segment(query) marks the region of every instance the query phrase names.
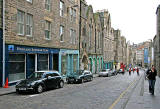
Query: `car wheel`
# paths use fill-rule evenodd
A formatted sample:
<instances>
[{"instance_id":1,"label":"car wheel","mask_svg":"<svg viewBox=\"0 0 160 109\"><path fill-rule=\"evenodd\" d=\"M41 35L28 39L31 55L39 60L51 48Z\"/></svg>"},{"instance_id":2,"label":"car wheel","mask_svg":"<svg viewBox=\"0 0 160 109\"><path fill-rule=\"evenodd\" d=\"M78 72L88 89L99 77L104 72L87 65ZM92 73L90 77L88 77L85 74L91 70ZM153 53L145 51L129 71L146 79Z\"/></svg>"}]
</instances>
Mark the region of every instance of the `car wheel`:
<instances>
[{"instance_id":1,"label":"car wheel","mask_svg":"<svg viewBox=\"0 0 160 109\"><path fill-rule=\"evenodd\" d=\"M90 80L91 82L93 79L93 77L91 77Z\"/></svg>"},{"instance_id":2,"label":"car wheel","mask_svg":"<svg viewBox=\"0 0 160 109\"><path fill-rule=\"evenodd\" d=\"M82 83L84 83L84 79L82 77L81 82Z\"/></svg>"},{"instance_id":3,"label":"car wheel","mask_svg":"<svg viewBox=\"0 0 160 109\"><path fill-rule=\"evenodd\" d=\"M16 88L16 93L18 94L22 93L17 89Z\"/></svg>"},{"instance_id":4,"label":"car wheel","mask_svg":"<svg viewBox=\"0 0 160 109\"><path fill-rule=\"evenodd\" d=\"M64 84L64 82L62 81L60 81L59 86L59 88L63 88Z\"/></svg>"},{"instance_id":5,"label":"car wheel","mask_svg":"<svg viewBox=\"0 0 160 109\"><path fill-rule=\"evenodd\" d=\"M36 89L37 93L42 93L43 91L43 86L41 84L37 86L37 91Z\"/></svg>"},{"instance_id":6,"label":"car wheel","mask_svg":"<svg viewBox=\"0 0 160 109\"><path fill-rule=\"evenodd\" d=\"M67 84L71 84L72 83L68 80L67 79Z\"/></svg>"}]
</instances>

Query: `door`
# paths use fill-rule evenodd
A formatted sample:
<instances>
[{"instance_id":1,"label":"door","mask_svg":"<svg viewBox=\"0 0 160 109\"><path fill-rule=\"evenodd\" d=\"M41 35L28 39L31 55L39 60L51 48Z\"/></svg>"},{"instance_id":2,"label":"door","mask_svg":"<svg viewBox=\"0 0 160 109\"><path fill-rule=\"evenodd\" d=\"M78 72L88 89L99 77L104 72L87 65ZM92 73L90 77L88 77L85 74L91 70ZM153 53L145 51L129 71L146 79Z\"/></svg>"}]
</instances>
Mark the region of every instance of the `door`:
<instances>
[{"instance_id":1,"label":"door","mask_svg":"<svg viewBox=\"0 0 160 109\"><path fill-rule=\"evenodd\" d=\"M47 87L48 88L53 88L57 85L55 83L56 79L53 75L53 73L47 73L45 76L46 79L45 84Z\"/></svg>"},{"instance_id":2,"label":"door","mask_svg":"<svg viewBox=\"0 0 160 109\"><path fill-rule=\"evenodd\" d=\"M69 70L69 73L73 73L73 60L72 55L69 55L69 62L68 66Z\"/></svg>"},{"instance_id":3,"label":"door","mask_svg":"<svg viewBox=\"0 0 160 109\"><path fill-rule=\"evenodd\" d=\"M29 77L35 70L35 54L28 54L27 61L27 67L28 65L27 70L27 77Z\"/></svg>"},{"instance_id":4,"label":"door","mask_svg":"<svg viewBox=\"0 0 160 109\"><path fill-rule=\"evenodd\" d=\"M59 71L58 70L58 63L59 65L58 61L59 59L58 54L53 54L53 70Z\"/></svg>"}]
</instances>

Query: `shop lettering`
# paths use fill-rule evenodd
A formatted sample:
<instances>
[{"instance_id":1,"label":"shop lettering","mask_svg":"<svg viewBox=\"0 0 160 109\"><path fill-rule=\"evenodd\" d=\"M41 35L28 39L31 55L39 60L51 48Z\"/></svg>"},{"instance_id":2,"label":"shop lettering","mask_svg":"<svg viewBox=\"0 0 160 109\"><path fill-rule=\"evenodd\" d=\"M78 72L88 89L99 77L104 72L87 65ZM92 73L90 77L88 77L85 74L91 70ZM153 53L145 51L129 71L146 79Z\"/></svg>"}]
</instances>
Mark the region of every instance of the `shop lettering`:
<instances>
[{"instance_id":1,"label":"shop lettering","mask_svg":"<svg viewBox=\"0 0 160 109\"><path fill-rule=\"evenodd\" d=\"M24 51L37 52L48 52L48 50L47 49L43 49L33 48L25 48L17 47L17 51Z\"/></svg>"}]
</instances>

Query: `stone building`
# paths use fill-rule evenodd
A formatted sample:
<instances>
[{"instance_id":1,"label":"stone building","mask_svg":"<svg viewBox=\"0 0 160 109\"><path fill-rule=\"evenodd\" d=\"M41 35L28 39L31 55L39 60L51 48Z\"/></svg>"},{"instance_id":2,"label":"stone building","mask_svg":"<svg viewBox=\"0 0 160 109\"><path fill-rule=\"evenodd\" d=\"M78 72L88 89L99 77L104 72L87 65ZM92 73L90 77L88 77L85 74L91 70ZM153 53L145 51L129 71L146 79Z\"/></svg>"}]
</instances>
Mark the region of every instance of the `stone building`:
<instances>
[{"instance_id":1,"label":"stone building","mask_svg":"<svg viewBox=\"0 0 160 109\"><path fill-rule=\"evenodd\" d=\"M126 39L123 35L121 38L122 46L122 53L123 59L122 63L125 65L127 64L127 60L126 62L127 58L127 54L126 45L127 47L126 43Z\"/></svg>"},{"instance_id":2,"label":"stone building","mask_svg":"<svg viewBox=\"0 0 160 109\"><path fill-rule=\"evenodd\" d=\"M2 18L3 20L3 12L2 14L3 8L3 0L0 0L0 72L3 72L3 62L2 64L3 58L2 59L3 55L3 25L2 27L3 23L1 22L3 22ZM1 82L2 84L2 79L3 75L4 74L0 73L0 86L2 86L2 85Z\"/></svg>"},{"instance_id":3,"label":"stone building","mask_svg":"<svg viewBox=\"0 0 160 109\"><path fill-rule=\"evenodd\" d=\"M5 79L8 78L10 84L22 79L27 78L32 72L40 70L58 70L62 75L66 75L70 73L74 72L79 69L79 36L79 8L74 6L78 4L78 1L68 0L39 0L41 1L35 0L5 0L6 4L5 7L6 11L5 22L6 26L5 30L6 36L5 34L6 58L6 66Z\"/></svg>"},{"instance_id":4,"label":"stone building","mask_svg":"<svg viewBox=\"0 0 160 109\"><path fill-rule=\"evenodd\" d=\"M115 57L116 69L120 69L120 66L123 61L123 56L122 52L123 54L122 49L123 49L122 46L121 34L120 30L114 30L114 38L116 45L115 49L116 47L115 52Z\"/></svg>"},{"instance_id":5,"label":"stone building","mask_svg":"<svg viewBox=\"0 0 160 109\"><path fill-rule=\"evenodd\" d=\"M85 0L81 0L81 11L80 26L81 30L80 37L80 47L79 52L80 50L80 69L86 69L90 70L94 73L95 73L99 72L102 68L103 63L102 50L102 29L100 20L99 13L93 13L93 11L92 6L88 6Z\"/></svg>"},{"instance_id":6,"label":"stone building","mask_svg":"<svg viewBox=\"0 0 160 109\"><path fill-rule=\"evenodd\" d=\"M156 26L157 24L156 29L156 35L153 40L154 54L154 65L158 71L159 73L160 71L160 4L157 8L156 13L157 16L156 21ZM160 77L160 72L159 75Z\"/></svg>"},{"instance_id":7,"label":"stone building","mask_svg":"<svg viewBox=\"0 0 160 109\"><path fill-rule=\"evenodd\" d=\"M115 57L114 48L114 43L115 45L114 40L114 30L111 26L111 18L110 13L106 10L97 11L101 14L100 15L101 21L103 29L103 42L104 40L103 47L103 54L104 68L111 69L115 68L114 65L114 55Z\"/></svg>"},{"instance_id":8,"label":"stone building","mask_svg":"<svg viewBox=\"0 0 160 109\"><path fill-rule=\"evenodd\" d=\"M94 13L95 25L95 49L97 57L97 72L98 72L103 69L103 59L104 61L103 56L103 31L100 17L100 13L98 12L96 13Z\"/></svg>"}]
</instances>

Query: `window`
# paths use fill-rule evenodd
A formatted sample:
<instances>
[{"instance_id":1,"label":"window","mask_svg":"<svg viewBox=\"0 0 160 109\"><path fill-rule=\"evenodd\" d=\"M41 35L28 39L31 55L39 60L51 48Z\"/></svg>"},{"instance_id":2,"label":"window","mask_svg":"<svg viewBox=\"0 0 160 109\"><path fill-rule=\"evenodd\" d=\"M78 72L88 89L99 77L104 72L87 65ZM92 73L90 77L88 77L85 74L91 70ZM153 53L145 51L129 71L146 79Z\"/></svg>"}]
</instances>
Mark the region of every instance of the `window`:
<instances>
[{"instance_id":1,"label":"window","mask_svg":"<svg viewBox=\"0 0 160 109\"><path fill-rule=\"evenodd\" d=\"M75 23L76 19L76 10L72 8L70 8L70 21L74 21Z\"/></svg>"},{"instance_id":2,"label":"window","mask_svg":"<svg viewBox=\"0 0 160 109\"><path fill-rule=\"evenodd\" d=\"M31 3L32 3L32 0L25 0L27 1Z\"/></svg>"},{"instance_id":3,"label":"window","mask_svg":"<svg viewBox=\"0 0 160 109\"><path fill-rule=\"evenodd\" d=\"M51 1L49 0L45 0L45 10L46 8L49 12L50 11L51 5Z\"/></svg>"},{"instance_id":4,"label":"window","mask_svg":"<svg viewBox=\"0 0 160 109\"><path fill-rule=\"evenodd\" d=\"M101 34L102 33L98 32L98 42L99 40L98 45L99 43L98 48L102 47L101 46Z\"/></svg>"},{"instance_id":5,"label":"window","mask_svg":"<svg viewBox=\"0 0 160 109\"><path fill-rule=\"evenodd\" d=\"M19 36L20 35L24 35L24 12L19 10L18 9L17 17L18 31Z\"/></svg>"},{"instance_id":6,"label":"window","mask_svg":"<svg viewBox=\"0 0 160 109\"><path fill-rule=\"evenodd\" d=\"M46 39L50 39L51 35L51 22L47 21L45 21L45 37Z\"/></svg>"},{"instance_id":7,"label":"window","mask_svg":"<svg viewBox=\"0 0 160 109\"><path fill-rule=\"evenodd\" d=\"M73 21L73 8L70 8L70 21Z\"/></svg>"},{"instance_id":8,"label":"window","mask_svg":"<svg viewBox=\"0 0 160 109\"><path fill-rule=\"evenodd\" d=\"M8 70L9 74L9 82L17 81L18 80L25 79L25 55L23 54L9 54L8 68L9 72Z\"/></svg>"},{"instance_id":9,"label":"window","mask_svg":"<svg viewBox=\"0 0 160 109\"><path fill-rule=\"evenodd\" d=\"M64 14L64 2L60 1L60 16L63 16Z\"/></svg>"},{"instance_id":10,"label":"window","mask_svg":"<svg viewBox=\"0 0 160 109\"><path fill-rule=\"evenodd\" d=\"M76 44L76 31L72 29L70 29L70 43L75 44Z\"/></svg>"},{"instance_id":11,"label":"window","mask_svg":"<svg viewBox=\"0 0 160 109\"><path fill-rule=\"evenodd\" d=\"M60 28L60 41L64 41L64 26L61 25Z\"/></svg>"},{"instance_id":12,"label":"window","mask_svg":"<svg viewBox=\"0 0 160 109\"><path fill-rule=\"evenodd\" d=\"M38 66L37 69L38 67L38 71L43 70L48 70L48 54L39 54L38 57Z\"/></svg>"},{"instance_id":13,"label":"window","mask_svg":"<svg viewBox=\"0 0 160 109\"><path fill-rule=\"evenodd\" d=\"M29 14L27 14L26 21L26 35L28 36L32 36L33 26L33 15Z\"/></svg>"},{"instance_id":14,"label":"window","mask_svg":"<svg viewBox=\"0 0 160 109\"><path fill-rule=\"evenodd\" d=\"M93 26L89 25L89 45L91 48L91 43L92 31L92 27Z\"/></svg>"}]
</instances>

